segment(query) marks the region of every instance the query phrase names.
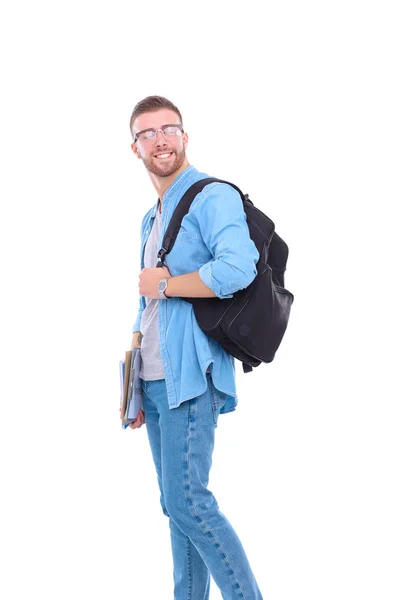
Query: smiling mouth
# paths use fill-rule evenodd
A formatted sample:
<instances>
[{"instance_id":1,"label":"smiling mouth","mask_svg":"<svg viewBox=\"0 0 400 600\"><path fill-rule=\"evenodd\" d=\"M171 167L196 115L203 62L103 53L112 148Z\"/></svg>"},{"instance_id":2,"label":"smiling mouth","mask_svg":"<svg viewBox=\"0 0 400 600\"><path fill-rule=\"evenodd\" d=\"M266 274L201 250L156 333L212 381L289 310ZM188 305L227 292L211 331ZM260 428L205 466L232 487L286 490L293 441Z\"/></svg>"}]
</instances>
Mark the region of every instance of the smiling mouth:
<instances>
[{"instance_id":1,"label":"smiling mouth","mask_svg":"<svg viewBox=\"0 0 400 600\"><path fill-rule=\"evenodd\" d=\"M168 152L170 153L162 153L155 155L154 154L155 158L156 158L160 160L165 160L169 158L173 155L173 152Z\"/></svg>"}]
</instances>

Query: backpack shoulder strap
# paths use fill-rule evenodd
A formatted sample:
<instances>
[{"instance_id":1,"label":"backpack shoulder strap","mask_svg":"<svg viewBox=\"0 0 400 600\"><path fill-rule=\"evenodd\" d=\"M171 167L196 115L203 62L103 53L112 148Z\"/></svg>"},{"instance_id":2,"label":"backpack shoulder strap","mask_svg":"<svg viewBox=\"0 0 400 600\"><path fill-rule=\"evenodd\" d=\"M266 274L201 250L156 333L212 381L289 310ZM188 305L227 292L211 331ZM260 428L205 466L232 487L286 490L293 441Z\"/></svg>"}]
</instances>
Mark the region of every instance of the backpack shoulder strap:
<instances>
[{"instance_id":1,"label":"backpack shoulder strap","mask_svg":"<svg viewBox=\"0 0 400 600\"><path fill-rule=\"evenodd\" d=\"M191 205L196 196L201 192L206 185L216 182L228 184L237 190L241 196L243 202L246 198L237 186L227 181L211 177L209 178L204 178L194 183L184 194L178 204L172 216L164 236L162 246L158 254L160 261L157 265L157 267L163 266L164 256L172 250L184 216L188 213Z\"/></svg>"}]
</instances>

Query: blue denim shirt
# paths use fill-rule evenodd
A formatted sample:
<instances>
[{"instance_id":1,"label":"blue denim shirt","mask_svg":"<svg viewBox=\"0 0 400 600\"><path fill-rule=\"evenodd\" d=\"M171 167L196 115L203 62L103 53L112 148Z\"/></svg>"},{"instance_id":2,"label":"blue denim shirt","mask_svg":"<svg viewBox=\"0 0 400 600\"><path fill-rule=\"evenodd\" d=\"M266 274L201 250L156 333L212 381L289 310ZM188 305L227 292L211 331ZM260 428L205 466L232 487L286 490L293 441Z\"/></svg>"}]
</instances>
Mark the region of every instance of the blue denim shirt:
<instances>
[{"instance_id":1,"label":"blue denim shirt","mask_svg":"<svg viewBox=\"0 0 400 600\"><path fill-rule=\"evenodd\" d=\"M220 298L231 298L234 292L247 287L257 275L256 265L259 258L258 250L250 237L242 201L238 192L228 184L210 183L195 198L188 213L184 218L173 248L165 257L165 264L173 276L199 271L200 279ZM220 344L205 334L197 323L192 305L179 297L172 297L166 300L160 300L158 312L160 351L165 377L169 408L175 408L185 401L203 394L207 388L206 372L209 365L213 382L216 388L227 395L226 403L221 410L221 414L235 410L238 400L236 392L234 357L224 350ZM162 206L162 224L159 248L171 217L182 196L192 184L208 176L189 166L180 173L163 195ZM141 227L141 268L144 269L144 248L150 232L157 209L157 202L144 216ZM145 306L145 298L140 295L138 315L133 326L133 332L140 330L141 317Z\"/></svg>"}]
</instances>

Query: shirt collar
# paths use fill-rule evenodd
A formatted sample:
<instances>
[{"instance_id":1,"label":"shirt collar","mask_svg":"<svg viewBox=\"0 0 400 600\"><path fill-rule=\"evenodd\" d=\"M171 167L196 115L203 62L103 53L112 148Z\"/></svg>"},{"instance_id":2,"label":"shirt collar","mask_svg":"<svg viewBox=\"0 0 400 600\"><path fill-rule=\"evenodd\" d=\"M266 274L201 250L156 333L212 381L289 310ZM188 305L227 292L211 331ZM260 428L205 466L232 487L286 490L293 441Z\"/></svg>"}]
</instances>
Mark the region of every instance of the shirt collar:
<instances>
[{"instance_id":1,"label":"shirt collar","mask_svg":"<svg viewBox=\"0 0 400 600\"><path fill-rule=\"evenodd\" d=\"M192 165L187 166L174 180L164 193L163 198L163 202L168 199L171 194L179 190L179 188L183 186L186 180L195 169ZM158 198L156 203L153 208L153 212L152 216L155 217L157 211L160 203L160 199Z\"/></svg>"},{"instance_id":2,"label":"shirt collar","mask_svg":"<svg viewBox=\"0 0 400 600\"><path fill-rule=\"evenodd\" d=\"M163 201L168 197L175 191L177 187L181 187L180 186L189 175L194 168L192 165L188 165L174 180L170 186L169 186L165 192L163 197Z\"/></svg>"}]
</instances>

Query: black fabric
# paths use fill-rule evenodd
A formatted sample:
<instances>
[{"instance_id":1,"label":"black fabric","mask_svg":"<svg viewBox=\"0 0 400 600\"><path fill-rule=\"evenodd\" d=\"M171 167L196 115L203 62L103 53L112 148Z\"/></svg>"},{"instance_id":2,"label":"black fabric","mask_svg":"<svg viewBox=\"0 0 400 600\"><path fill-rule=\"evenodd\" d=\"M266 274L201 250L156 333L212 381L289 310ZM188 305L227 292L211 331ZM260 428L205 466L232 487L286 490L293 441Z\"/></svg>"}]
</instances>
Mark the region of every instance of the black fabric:
<instances>
[{"instance_id":1,"label":"black fabric","mask_svg":"<svg viewBox=\"0 0 400 600\"><path fill-rule=\"evenodd\" d=\"M159 260L157 267L163 267L164 258L172 249L182 221L195 197L207 185L214 182L226 183L238 191L242 199L250 236L256 246L260 256L257 266L257 275L248 287L233 294L233 298L181 298L193 305L194 312L200 328L243 364L244 373L249 372L263 362L268 363L273 360L287 327L291 306L294 300L293 294L284 288L284 277L288 256L288 246L275 232L274 223L263 212L256 208L250 199L235 184L215 178L205 178L191 185L177 205L165 234L161 248L158 254Z\"/></svg>"}]
</instances>

